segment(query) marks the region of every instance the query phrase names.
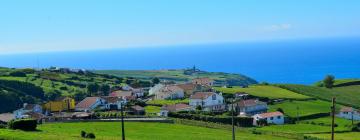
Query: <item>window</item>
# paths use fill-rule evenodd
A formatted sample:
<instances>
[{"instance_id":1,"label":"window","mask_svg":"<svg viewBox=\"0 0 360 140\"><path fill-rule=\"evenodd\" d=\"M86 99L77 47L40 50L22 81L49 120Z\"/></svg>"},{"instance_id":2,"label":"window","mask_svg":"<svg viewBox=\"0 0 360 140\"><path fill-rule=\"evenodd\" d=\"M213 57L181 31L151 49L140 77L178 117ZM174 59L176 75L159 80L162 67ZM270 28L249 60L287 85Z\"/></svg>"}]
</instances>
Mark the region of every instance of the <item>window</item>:
<instances>
[{"instance_id":1,"label":"window","mask_svg":"<svg viewBox=\"0 0 360 140\"><path fill-rule=\"evenodd\" d=\"M281 119L281 116L277 116L277 119Z\"/></svg>"},{"instance_id":2,"label":"window","mask_svg":"<svg viewBox=\"0 0 360 140\"><path fill-rule=\"evenodd\" d=\"M274 118L275 117L271 117L270 120L273 120Z\"/></svg>"},{"instance_id":3,"label":"window","mask_svg":"<svg viewBox=\"0 0 360 140\"><path fill-rule=\"evenodd\" d=\"M216 95L214 95L216 94L212 95L212 100L216 100Z\"/></svg>"}]
</instances>

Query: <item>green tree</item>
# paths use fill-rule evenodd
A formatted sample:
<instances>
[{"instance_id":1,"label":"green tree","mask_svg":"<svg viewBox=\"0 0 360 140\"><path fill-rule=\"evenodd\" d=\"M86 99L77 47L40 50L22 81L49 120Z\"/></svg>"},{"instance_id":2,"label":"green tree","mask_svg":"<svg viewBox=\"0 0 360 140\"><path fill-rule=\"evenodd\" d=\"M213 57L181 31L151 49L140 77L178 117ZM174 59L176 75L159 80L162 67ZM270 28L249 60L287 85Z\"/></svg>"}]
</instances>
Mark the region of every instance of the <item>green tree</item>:
<instances>
[{"instance_id":1,"label":"green tree","mask_svg":"<svg viewBox=\"0 0 360 140\"><path fill-rule=\"evenodd\" d=\"M91 83L87 85L87 89L89 96L91 96L95 94L99 91L99 85L95 83Z\"/></svg>"},{"instance_id":2,"label":"green tree","mask_svg":"<svg viewBox=\"0 0 360 140\"><path fill-rule=\"evenodd\" d=\"M332 75L328 75L324 78L323 83L326 88L332 88L334 84L335 77Z\"/></svg>"},{"instance_id":3,"label":"green tree","mask_svg":"<svg viewBox=\"0 0 360 140\"><path fill-rule=\"evenodd\" d=\"M110 92L110 86L107 84L103 84L102 86L101 84L100 90L102 94L102 96L107 96Z\"/></svg>"},{"instance_id":4,"label":"green tree","mask_svg":"<svg viewBox=\"0 0 360 140\"><path fill-rule=\"evenodd\" d=\"M155 86L155 84L159 84L160 83L160 79L156 77L152 79L152 82Z\"/></svg>"}]
</instances>

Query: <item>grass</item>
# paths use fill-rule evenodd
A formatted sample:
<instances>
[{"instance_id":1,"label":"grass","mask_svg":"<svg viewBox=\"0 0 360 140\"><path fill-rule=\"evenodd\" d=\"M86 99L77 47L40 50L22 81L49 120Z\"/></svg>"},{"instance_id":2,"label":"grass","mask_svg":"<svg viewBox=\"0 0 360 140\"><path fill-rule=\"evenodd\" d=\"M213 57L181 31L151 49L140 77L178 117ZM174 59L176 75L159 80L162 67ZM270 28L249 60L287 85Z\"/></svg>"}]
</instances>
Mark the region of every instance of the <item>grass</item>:
<instances>
[{"instance_id":1,"label":"grass","mask_svg":"<svg viewBox=\"0 0 360 140\"><path fill-rule=\"evenodd\" d=\"M293 92L288 90L273 86L257 85L253 85L255 86L249 86L248 88L234 87L230 88L216 87L215 89L224 93L229 93L231 94L239 92L245 92L251 95L261 97L267 97L271 99L280 99L278 98L287 99L309 99L310 97Z\"/></svg>"},{"instance_id":2,"label":"grass","mask_svg":"<svg viewBox=\"0 0 360 140\"><path fill-rule=\"evenodd\" d=\"M55 123L43 124L38 127L39 131L33 132L28 132L13 130L0 129L0 139L11 139L30 140L35 139L44 140L63 139L70 140L74 139L75 140L80 139L80 133L82 130L87 132L91 132L95 133L97 139L102 140L106 140L121 139L121 126L119 122L88 122L86 123ZM126 131L126 139L129 140L197 140L226 140L231 139L231 130L216 129L184 125L177 124L157 123L149 123L129 122L125 124ZM236 139L257 140L270 139L283 140L287 139L268 135L257 135L246 132L240 131L236 131Z\"/></svg>"},{"instance_id":3,"label":"grass","mask_svg":"<svg viewBox=\"0 0 360 140\"><path fill-rule=\"evenodd\" d=\"M331 117L325 117L323 118L313 119L311 120L301 121L298 123L309 124L313 124L322 125L331 126ZM349 126L351 126L352 123L351 120L344 119L342 118L337 118L339 117L335 118L335 124L337 125L337 129L340 130L348 131L350 129ZM354 121L354 124L358 123L358 121Z\"/></svg>"},{"instance_id":4,"label":"grass","mask_svg":"<svg viewBox=\"0 0 360 140\"><path fill-rule=\"evenodd\" d=\"M164 105L168 105L182 103L188 104L189 103L189 99L179 99L177 100L150 100L146 103L149 104L153 104Z\"/></svg>"},{"instance_id":5,"label":"grass","mask_svg":"<svg viewBox=\"0 0 360 140\"><path fill-rule=\"evenodd\" d=\"M283 109L284 113L289 116L291 117L295 117L297 116L297 112L299 111L299 116L305 116L313 114L322 113L327 113L331 111L330 109L331 103L329 102L318 100L311 100L307 101L286 101L282 103L271 105L269 105L269 107L270 111L274 111L278 108L279 108ZM296 108L299 107L299 110ZM337 107L338 109L341 107Z\"/></svg>"},{"instance_id":6,"label":"grass","mask_svg":"<svg viewBox=\"0 0 360 140\"><path fill-rule=\"evenodd\" d=\"M335 133L334 137L335 137L336 140L359 140L360 136L360 133L358 132L348 132L346 133ZM322 139L327 139L325 140L331 139L331 135L330 133L327 133L323 134L309 134L309 136L316 137Z\"/></svg>"},{"instance_id":7,"label":"grass","mask_svg":"<svg viewBox=\"0 0 360 140\"><path fill-rule=\"evenodd\" d=\"M336 97L336 99L337 103L348 106L352 106L355 107L360 108L360 103L359 105L360 99L360 85L359 85L340 87L329 89L322 87L309 86L303 85L285 84L281 84L280 87L299 93L308 96L328 101L331 101L332 97Z\"/></svg>"},{"instance_id":8,"label":"grass","mask_svg":"<svg viewBox=\"0 0 360 140\"><path fill-rule=\"evenodd\" d=\"M155 106L149 106L149 105L145 107L145 110L147 114L156 114L160 112L161 107Z\"/></svg>"}]
</instances>

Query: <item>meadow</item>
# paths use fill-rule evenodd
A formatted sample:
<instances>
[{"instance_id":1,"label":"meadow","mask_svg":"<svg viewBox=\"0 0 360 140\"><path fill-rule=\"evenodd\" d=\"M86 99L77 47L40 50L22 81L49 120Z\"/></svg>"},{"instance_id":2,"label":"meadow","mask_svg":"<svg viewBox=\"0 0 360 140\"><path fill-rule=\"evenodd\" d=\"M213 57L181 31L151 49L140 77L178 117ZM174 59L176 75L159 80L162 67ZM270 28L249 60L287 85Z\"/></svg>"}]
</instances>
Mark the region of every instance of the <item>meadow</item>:
<instances>
[{"instance_id":1,"label":"meadow","mask_svg":"<svg viewBox=\"0 0 360 140\"><path fill-rule=\"evenodd\" d=\"M298 113L301 118L301 116L305 116L313 114L322 113L329 113L330 111L331 103L329 102L318 100L311 100L307 101L285 101L282 103L277 103L273 105L269 105L270 112L271 111L275 111L279 108L283 109L284 113L289 116L292 117L297 117L297 115ZM340 109L340 105L339 106L338 104L337 109Z\"/></svg>"},{"instance_id":2,"label":"meadow","mask_svg":"<svg viewBox=\"0 0 360 140\"><path fill-rule=\"evenodd\" d=\"M239 92L245 92L251 95L259 97L266 97L272 99L280 99L278 98L285 99L309 99L310 97L296 93L291 91L274 86L264 85L255 85L251 86L247 87L249 88L235 87L230 88L216 87L215 89L221 92L231 94Z\"/></svg>"},{"instance_id":3,"label":"meadow","mask_svg":"<svg viewBox=\"0 0 360 140\"><path fill-rule=\"evenodd\" d=\"M183 103L187 104L189 103L189 99L178 99L176 100L150 100L145 103L149 104L164 105L170 105L174 104Z\"/></svg>"},{"instance_id":4,"label":"meadow","mask_svg":"<svg viewBox=\"0 0 360 140\"><path fill-rule=\"evenodd\" d=\"M89 122L85 123L53 123L45 124L38 126L38 131L34 132L27 132L15 130L0 129L0 139L10 139L31 140L35 139L40 140L62 140L75 139L73 140L81 139L80 134L81 131L92 132L95 134L97 139L102 140L113 140L121 138L121 123L117 122ZM231 131L229 130L217 129L193 126L184 125L178 124L156 123L149 123L129 122L125 124L126 131L125 132L127 140L198 140L227 140L231 139ZM276 137L268 135L256 135L249 132L236 131L236 139L257 140L269 139L284 140L288 140L285 138Z\"/></svg>"}]
</instances>

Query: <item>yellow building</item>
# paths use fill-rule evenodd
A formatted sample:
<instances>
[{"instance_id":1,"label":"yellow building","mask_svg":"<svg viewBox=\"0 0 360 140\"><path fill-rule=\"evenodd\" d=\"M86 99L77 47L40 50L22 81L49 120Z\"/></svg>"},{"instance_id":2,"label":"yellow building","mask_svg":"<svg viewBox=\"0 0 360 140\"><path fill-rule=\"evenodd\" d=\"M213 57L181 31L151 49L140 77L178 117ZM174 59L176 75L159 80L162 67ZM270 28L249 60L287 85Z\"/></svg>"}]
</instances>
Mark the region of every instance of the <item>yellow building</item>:
<instances>
[{"instance_id":1,"label":"yellow building","mask_svg":"<svg viewBox=\"0 0 360 140\"><path fill-rule=\"evenodd\" d=\"M44 104L44 109L51 112L67 111L74 110L75 108L75 100L71 98L67 97L61 97L63 98L59 98L54 101L49 101L48 103Z\"/></svg>"}]
</instances>

